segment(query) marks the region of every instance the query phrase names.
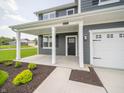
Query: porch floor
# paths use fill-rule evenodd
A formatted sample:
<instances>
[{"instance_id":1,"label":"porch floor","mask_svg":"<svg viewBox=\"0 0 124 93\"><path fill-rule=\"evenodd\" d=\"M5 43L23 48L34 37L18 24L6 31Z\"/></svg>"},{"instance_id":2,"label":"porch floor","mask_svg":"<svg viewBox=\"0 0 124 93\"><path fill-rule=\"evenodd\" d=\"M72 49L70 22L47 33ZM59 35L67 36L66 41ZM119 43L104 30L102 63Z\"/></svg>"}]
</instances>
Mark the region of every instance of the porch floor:
<instances>
[{"instance_id":1,"label":"porch floor","mask_svg":"<svg viewBox=\"0 0 124 93\"><path fill-rule=\"evenodd\" d=\"M78 57L74 56L56 56L56 64L53 65L52 63L52 59L51 55L33 55L35 56L31 56L29 57L23 58L20 60L19 61L25 62L29 63L27 62L32 63L33 63L45 65L50 65L55 66L68 68L73 69L84 70L89 71L88 65L85 65L84 68L82 68L79 66Z\"/></svg>"}]
</instances>

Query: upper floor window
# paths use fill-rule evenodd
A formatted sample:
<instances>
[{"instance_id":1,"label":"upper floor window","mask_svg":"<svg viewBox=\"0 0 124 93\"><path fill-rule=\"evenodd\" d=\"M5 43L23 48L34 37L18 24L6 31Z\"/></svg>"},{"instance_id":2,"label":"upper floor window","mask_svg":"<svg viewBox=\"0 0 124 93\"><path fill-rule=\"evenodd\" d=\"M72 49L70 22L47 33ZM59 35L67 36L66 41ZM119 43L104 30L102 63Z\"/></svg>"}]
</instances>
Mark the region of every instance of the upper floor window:
<instances>
[{"instance_id":1,"label":"upper floor window","mask_svg":"<svg viewBox=\"0 0 124 93\"><path fill-rule=\"evenodd\" d=\"M99 0L99 5L104 5L112 3L119 2L121 0Z\"/></svg>"},{"instance_id":2,"label":"upper floor window","mask_svg":"<svg viewBox=\"0 0 124 93\"><path fill-rule=\"evenodd\" d=\"M43 14L43 20L45 20L52 19L56 17L56 12L51 12L49 13Z\"/></svg>"},{"instance_id":3,"label":"upper floor window","mask_svg":"<svg viewBox=\"0 0 124 93\"><path fill-rule=\"evenodd\" d=\"M71 15L75 13L75 9L74 8L66 10L66 15Z\"/></svg>"}]
</instances>

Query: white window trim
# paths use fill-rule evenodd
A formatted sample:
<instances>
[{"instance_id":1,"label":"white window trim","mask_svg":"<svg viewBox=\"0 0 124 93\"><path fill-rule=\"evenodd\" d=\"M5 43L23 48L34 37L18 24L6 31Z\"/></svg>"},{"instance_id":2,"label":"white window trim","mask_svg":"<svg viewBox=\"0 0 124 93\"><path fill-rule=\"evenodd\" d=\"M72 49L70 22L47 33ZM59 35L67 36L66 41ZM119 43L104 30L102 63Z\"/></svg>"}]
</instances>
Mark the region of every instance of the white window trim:
<instances>
[{"instance_id":1,"label":"white window trim","mask_svg":"<svg viewBox=\"0 0 124 93\"><path fill-rule=\"evenodd\" d=\"M43 43L43 49L52 49L52 45L50 48L50 42L48 40L48 47L45 47L44 44L44 40ZM52 35L43 35L43 38L46 36L50 37Z\"/></svg>"},{"instance_id":2,"label":"white window trim","mask_svg":"<svg viewBox=\"0 0 124 93\"><path fill-rule=\"evenodd\" d=\"M43 20L45 20L54 19L54 18L50 18L50 14L53 13L55 14L55 18L56 18L56 11L52 11L54 12L51 12L43 14ZM48 15L48 19L44 19L45 14L46 15Z\"/></svg>"},{"instance_id":3,"label":"white window trim","mask_svg":"<svg viewBox=\"0 0 124 93\"><path fill-rule=\"evenodd\" d=\"M66 36L65 43L66 43L65 46L66 50L65 48L65 55L68 56L69 56L68 53L68 38L71 37L75 37L76 40L75 45L75 52L76 52L75 56L77 56L77 35L68 35L70 36Z\"/></svg>"},{"instance_id":4,"label":"white window trim","mask_svg":"<svg viewBox=\"0 0 124 93\"><path fill-rule=\"evenodd\" d=\"M69 9L66 10L66 15L68 15L68 12L72 10L73 10L73 15L75 13L75 9L73 8Z\"/></svg>"},{"instance_id":5,"label":"white window trim","mask_svg":"<svg viewBox=\"0 0 124 93\"><path fill-rule=\"evenodd\" d=\"M103 1L103 2L100 0L99 0L99 4L97 5L104 5L112 3L119 2L121 0L113 0Z\"/></svg>"}]
</instances>

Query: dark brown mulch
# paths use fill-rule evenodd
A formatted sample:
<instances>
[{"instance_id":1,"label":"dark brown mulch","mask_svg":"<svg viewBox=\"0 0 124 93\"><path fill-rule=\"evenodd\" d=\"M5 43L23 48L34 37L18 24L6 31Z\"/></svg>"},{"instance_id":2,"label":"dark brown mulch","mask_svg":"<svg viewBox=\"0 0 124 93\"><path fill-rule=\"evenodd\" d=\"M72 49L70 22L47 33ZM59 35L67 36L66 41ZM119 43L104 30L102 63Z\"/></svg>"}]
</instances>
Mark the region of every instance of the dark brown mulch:
<instances>
[{"instance_id":1,"label":"dark brown mulch","mask_svg":"<svg viewBox=\"0 0 124 93\"><path fill-rule=\"evenodd\" d=\"M48 75L57 67L51 66L37 65L37 69L33 70L33 79L30 83L23 85L18 86L14 86L12 83L13 78L19 73L24 70L27 69L27 63L23 63L22 66L23 67L18 68L14 68L14 65L10 66L6 66L2 64L0 64L0 69L8 72L9 74L9 78L5 84L0 88L0 91L4 90L8 92L6 93L33 93L34 90L48 77Z\"/></svg>"},{"instance_id":2,"label":"dark brown mulch","mask_svg":"<svg viewBox=\"0 0 124 93\"><path fill-rule=\"evenodd\" d=\"M72 70L71 73L69 80L81 82L94 85L98 86L103 87L103 85L96 73L92 67L89 67L90 71L90 72L78 70Z\"/></svg>"}]
</instances>

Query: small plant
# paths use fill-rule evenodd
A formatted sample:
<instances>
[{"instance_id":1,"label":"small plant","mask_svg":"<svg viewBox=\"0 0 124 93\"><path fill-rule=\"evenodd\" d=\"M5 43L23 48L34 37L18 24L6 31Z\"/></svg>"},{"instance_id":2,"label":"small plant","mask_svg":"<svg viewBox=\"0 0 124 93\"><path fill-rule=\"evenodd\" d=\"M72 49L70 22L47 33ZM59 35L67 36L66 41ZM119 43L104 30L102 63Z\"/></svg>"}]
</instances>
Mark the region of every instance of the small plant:
<instances>
[{"instance_id":1,"label":"small plant","mask_svg":"<svg viewBox=\"0 0 124 93\"><path fill-rule=\"evenodd\" d=\"M33 63L29 63L28 65L28 69L33 70L37 68L37 65Z\"/></svg>"},{"instance_id":2,"label":"small plant","mask_svg":"<svg viewBox=\"0 0 124 93\"><path fill-rule=\"evenodd\" d=\"M9 66L13 64L13 61L7 61L3 63L7 66Z\"/></svg>"},{"instance_id":3,"label":"small plant","mask_svg":"<svg viewBox=\"0 0 124 93\"><path fill-rule=\"evenodd\" d=\"M22 63L20 62L15 62L15 66L13 67L18 68L22 66Z\"/></svg>"},{"instance_id":4,"label":"small plant","mask_svg":"<svg viewBox=\"0 0 124 93\"><path fill-rule=\"evenodd\" d=\"M4 62L5 61L0 61L0 64L3 64Z\"/></svg>"},{"instance_id":5,"label":"small plant","mask_svg":"<svg viewBox=\"0 0 124 93\"><path fill-rule=\"evenodd\" d=\"M2 70L0 70L0 86L4 85L9 76L10 75L6 72Z\"/></svg>"},{"instance_id":6,"label":"small plant","mask_svg":"<svg viewBox=\"0 0 124 93\"><path fill-rule=\"evenodd\" d=\"M30 70L25 70L23 71L16 76L13 80L12 83L15 85L25 84L30 82L32 80L33 74Z\"/></svg>"}]
</instances>

